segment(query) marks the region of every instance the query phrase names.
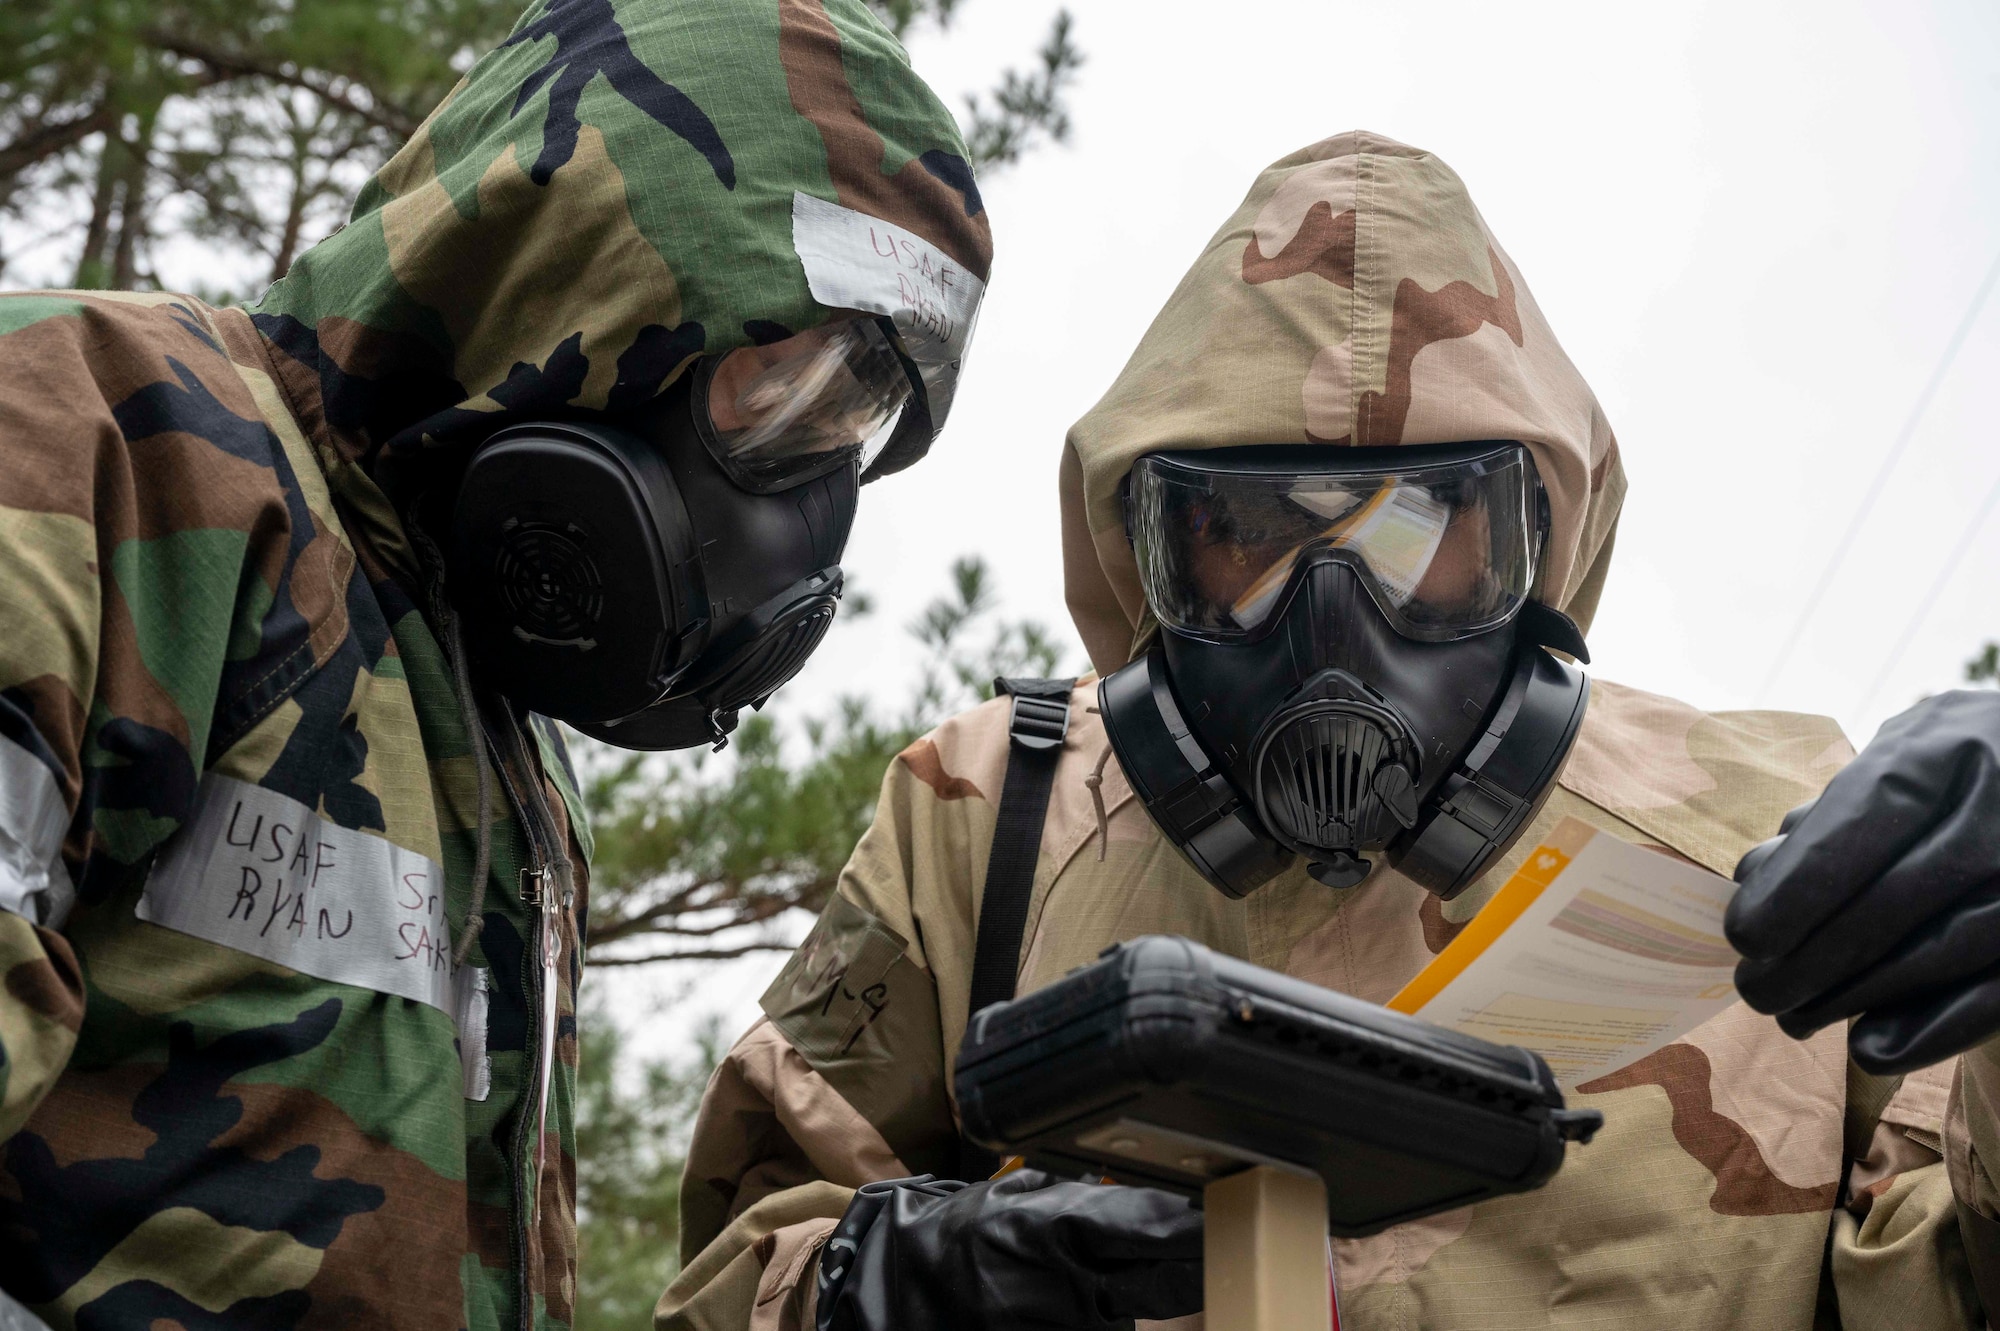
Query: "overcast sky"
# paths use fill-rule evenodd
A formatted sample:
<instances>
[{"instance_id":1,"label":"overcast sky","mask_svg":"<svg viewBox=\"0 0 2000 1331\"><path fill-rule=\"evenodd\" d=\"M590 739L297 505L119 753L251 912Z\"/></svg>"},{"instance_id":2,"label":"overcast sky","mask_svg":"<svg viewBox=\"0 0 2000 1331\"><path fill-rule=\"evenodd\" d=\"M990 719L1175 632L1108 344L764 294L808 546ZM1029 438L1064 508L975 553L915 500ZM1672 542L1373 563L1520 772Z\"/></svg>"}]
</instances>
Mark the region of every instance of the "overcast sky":
<instances>
[{"instance_id":1,"label":"overcast sky","mask_svg":"<svg viewBox=\"0 0 2000 1331\"><path fill-rule=\"evenodd\" d=\"M1337 131L1362 126L1435 151L1459 172L1614 422L1631 483L1614 569L1591 641L1597 674L1715 708L1778 706L1835 715L1858 742L1922 692L1952 686L1966 657L2000 628L2000 512L1973 528L2000 483L2000 425L1993 410L2000 359L2000 294L1974 322L1783 673L1759 694L1786 637L2000 255L2000 8L1990 0L1836 0L1655 5L1318 0L1071 0L1088 63L1073 98L1074 137L985 184L998 250L989 298L950 430L923 466L867 490L847 566L881 613L839 633L775 706L800 716L854 689L891 693L911 668L900 627L939 589L950 557L976 551L996 565L1008 609L1068 627L1061 597L1055 477L1064 430L1103 390L1200 247L1269 161ZM1056 6L1046 0L966 0L951 32L913 38L915 64L951 101L1033 50ZM733 967L703 991L737 1020L776 962Z\"/></svg>"},{"instance_id":2,"label":"overcast sky","mask_svg":"<svg viewBox=\"0 0 2000 1331\"><path fill-rule=\"evenodd\" d=\"M847 564L882 612L836 635L781 704L800 711L898 670L899 627L939 588L950 556L981 551L997 566L1008 609L1064 624L1054 476L1065 429L1101 394L1185 268L1268 162L1331 133L1362 126L1435 151L1459 172L1614 422L1631 482L1613 572L1591 641L1597 674L1717 709L1766 705L1835 715L1857 742L1922 693L1952 686L1977 645L2000 632L2000 512L1981 525L1921 622L1911 623L2000 479L2000 293L1973 325L1782 674L1759 696L1782 645L2000 253L2000 7L1988 0L1646 5L1309 1L1074 0L1078 43L1087 51L1070 146L1038 153L986 186L998 251L990 294L951 428L923 466L869 489ZM967 0L951 34L912 41L915 64L947 96L982 85L998 62L1035 45L1056 5L1040 0ZM701 988L740 1021L775 962L732 966Z\"/></svg>"}]
</instances>

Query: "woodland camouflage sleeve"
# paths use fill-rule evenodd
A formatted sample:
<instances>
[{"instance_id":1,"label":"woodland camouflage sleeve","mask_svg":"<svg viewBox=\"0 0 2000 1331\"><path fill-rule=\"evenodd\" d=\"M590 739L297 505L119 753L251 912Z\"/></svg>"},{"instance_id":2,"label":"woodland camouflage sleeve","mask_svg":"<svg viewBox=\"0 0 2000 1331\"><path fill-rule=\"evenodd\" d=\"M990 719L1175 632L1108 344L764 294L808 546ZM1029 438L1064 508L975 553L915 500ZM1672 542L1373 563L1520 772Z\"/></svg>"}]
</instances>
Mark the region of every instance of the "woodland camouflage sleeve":
<instances>
[{"instance_id":1,"label":"woodland camouflage sleeve","mask_svg":"<svg viewBox=\"0 0 2000 1331\"><path fill-rule=\"evenodd\" d=\"M15 1133L65 1068L83 1020L85 977L61 931L72 912L128 887L187 812L214 725L218 690L230 667L258 668L256 624L239 634L233 616L257 530L283 532L283 500L269 463L253 456L270 435L201 307L169 298L28 294L0 296L0 980L0 1141Z\"/></svg>"},{"instance_id":2,"label":"woodland camouflage sleeve","mask_svg":"<svg viewBox=\"0 0 2000 1331\"><path fill-rule=\"evenodd\" d=\"M38 363L35 327L76 308L72 302L15 296L0 303L0 977L0 1141L14 1135L68 1063L83 1016L83 989L75 956L56 930L76 899L63 843L81 793L81 735L97 677L102 593L87 428L50 431L50 415L88 393L89 384L69 382L60 364Z\"/></svg>"},{"instance_id":3,"label":"woodland camouflage sleeve","mask_svg":"<svg viewBox=\"0 0 2000 1331\"><path fill-rule=\"evenodd\" d=\"M0 996L0 1142L13 1135L28 1118L64 1068L73 1049L83 1013L82 985L74 956L62 936L11 913L0 913L0 971L5 977L5 994ZM0 794L0 800L12 800L12 790Z\"/></svg>"},{"instance_id":4,"label":"woodland camouflage sleeve","mask_svg":"<svg viewBox=\"0 0 2000 1331\"><path fill-rule=\"evenodd\" d=\"M20 506L22 481L0 408L0 610L0 978L0 1143L13 1135L38 1105L70 1058L83 1015L83 988L75 956L53 927L67 912L75 896L61 853L73 792L74 746L67 772L56 747L66 736L46 734L36 723L35 688L53 676L89 680L97 624L80 620L78 612L96 605L99 590L87 535L53 515ZM4 363L6 339L0 339L0 363Z\"/></svg>"},{"instance_id":5,"label":"woodland camouflage sleeve","mask_svg":"<svg viewBox=\"0 0 2000 1331\"><path fill-rule=\"evenodd\" d=\"M655 1310L657 1329L792 1331L811 1326L817 1255L860 1183L953 1169L956 1151L955 1129L945 1092L946 1075L936 986L925 964L912 901L961 858L941 853L947 831L926 815L932 789L911 772L911 750L890 764L874 823L859 844L819 921L761 1001L766 1014L732 1049L706 1089L688 1158L681 1201L683 1270Z\"/></svg>"}]
</instances>

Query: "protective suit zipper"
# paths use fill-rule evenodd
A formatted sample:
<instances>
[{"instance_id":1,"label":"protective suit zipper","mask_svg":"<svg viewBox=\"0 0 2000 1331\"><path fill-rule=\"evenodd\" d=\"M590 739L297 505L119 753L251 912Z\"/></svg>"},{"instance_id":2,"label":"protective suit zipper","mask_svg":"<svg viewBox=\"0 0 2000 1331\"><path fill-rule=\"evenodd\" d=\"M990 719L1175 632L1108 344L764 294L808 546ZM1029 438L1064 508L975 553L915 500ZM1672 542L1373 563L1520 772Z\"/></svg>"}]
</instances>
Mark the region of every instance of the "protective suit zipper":
<instances>
[{"instance_id":1,"label":"protective suit zipper","mask_svg":"<svg viewBox=\"0 0 2000 1331\"><path fill-rule=\"evenodd\" d=\"M552 1087L562 942L561 916L573 908L574 884L563 838L549 808L540 767L515 715L507 705L482 705L461 678L460 704L469 726L477 725L496 760L492 765L512 810L520 817L528 845L528 863L520 870L521 901L538 908L519 976L525 992L531 994L539 1017L534 1116L523 1115L515 1133L510 1183L516 1227L513 1237L519 1256L517 1294L522 1331L533 1331L533 1283L529 1272L530 1238L539 1228L540 1191L546 1162L547 1110ZM425 531L412 522L408 532L425 565L433 614L449 651L462 651L451 606L443 592L443 556ZM520 1167L530 1129L535 1135L532 1173L525 1181Z\"/></svg>"},{"instance_id":2,"label":"protective suit zipper","mask_svg":"<svg viewBox=\"0 0 2000 1331\"><path fill-rule=\"evenodd\" d=\"M574 904L574 885L567 856L530 749L515 718L510 713L502 719L499 749L507 758L496 766L527 837L529 863L519 872L522 902L536 907L536 923L528 953L534 964L523 965L523 981L534 1000L537 1014L535 1106L532 1118L525 1116L516 1137L515 1173L516 1211L523 1228L516 1236L521 1255L520 1322L525 1331L532 1331L533 1296L528 1264L530 1234L539 1229L540 1192L545 1169L548 1109L552 1089L563 939L561 921ZM519 1162L526 1133L534 1134L533 1163L523 1198ZM533 779L517 784L513 775L517 771Z\"/></svg>"}]
</instances>

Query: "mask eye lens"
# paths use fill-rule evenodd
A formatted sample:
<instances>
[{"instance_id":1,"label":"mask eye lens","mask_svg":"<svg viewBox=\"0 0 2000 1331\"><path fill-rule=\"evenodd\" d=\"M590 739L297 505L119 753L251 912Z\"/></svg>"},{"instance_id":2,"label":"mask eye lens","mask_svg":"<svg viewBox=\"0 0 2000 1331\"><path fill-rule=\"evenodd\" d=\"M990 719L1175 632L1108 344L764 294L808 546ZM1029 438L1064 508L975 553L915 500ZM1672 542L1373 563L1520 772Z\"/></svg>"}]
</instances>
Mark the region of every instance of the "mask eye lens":
<instances>
[{"instance_id":1,"label":"mask eye lens","mask_svg":"<svg viewBox=\"0 0 2000 1331\"><path fill-rule=\"evenodd\" d=\"M891 436L911 392L910 378L888 334L874 318L855 318L829 324L765 346L738 348L710 363L698 385L698 410L704 437L716 459L738 483L752 490L782 489L857 458L864 468Z\"/></svg>"},{"instance_id":2,"label":"mask eye lens","mask_svg":"<svg viewBox=\"0 0 2000 1331\"><path fill-rule=\"evenodd\" d=\"M1165 453L1142 458L1133 471L1132 535L1145 593L1160 622L1183 633L1220 640L1255 636L1281 611L1304 566L1331 560L1352 566L1383 613L1399 631L1424 640L1447 640L1485 631L1508 619L1530 590L1541 531L1532 514L1533 464L1519 444L1465 446L1443 456L1415 451L1406 466L1344 466L1323 451L1245 450L1241 463L1222 453Z\"/></svg>"}]
</instances>

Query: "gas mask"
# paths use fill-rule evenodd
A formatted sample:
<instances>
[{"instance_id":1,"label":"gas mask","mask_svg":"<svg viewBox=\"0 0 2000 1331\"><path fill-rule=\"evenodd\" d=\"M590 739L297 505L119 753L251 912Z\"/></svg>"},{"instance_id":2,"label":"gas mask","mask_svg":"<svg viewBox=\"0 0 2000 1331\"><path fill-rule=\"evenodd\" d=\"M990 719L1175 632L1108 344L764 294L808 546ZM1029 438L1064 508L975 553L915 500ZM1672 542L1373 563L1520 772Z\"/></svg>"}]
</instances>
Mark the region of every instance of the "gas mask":
<instances>
[{"instance_id":1,"label":"gas mask","mask_svg":"<svg viewBox=\"0 0 2000 1331\"><path fill-rule=\"evenodd\" d=\"M1529 599L1548 526L1547 502L1525 447L1491 442L1433 447L1360 448L1283 446L1155 453L1139 460L1126 484L1126 520L1148 604L1163 629L1154 647L1100 684L1100 708L1113 749L1148 813L1203 876L1230 897L1243 897L1304 855L1314 878L1334 888L1360 883L1376 855L1447 900L1479 876L1538 812L1582 723L1588 678L1544 649L1588 660L1579 629L1563 614Z\"/></svg>"},{"instance_id":2,"label":"gas mask","mask_svg":"<svg viewBox=\"0 0 2000 1331\"><path fill-rule=\"evenodd\" d=\"M862 475L911 395L911 375L888 321L855 317L775 343L707 359L675 387L628 417L520 424L490 435L472 454L455 502L450 586L466 623L470 655L486 679L517 703L621 748L653 750L724 744L744 707L756 708L799 671L830 628L842 590L841 556L854 518Z\"/></svg>"}]
</instances>

